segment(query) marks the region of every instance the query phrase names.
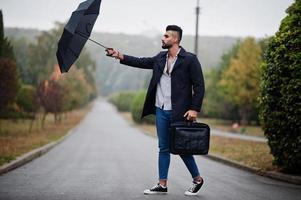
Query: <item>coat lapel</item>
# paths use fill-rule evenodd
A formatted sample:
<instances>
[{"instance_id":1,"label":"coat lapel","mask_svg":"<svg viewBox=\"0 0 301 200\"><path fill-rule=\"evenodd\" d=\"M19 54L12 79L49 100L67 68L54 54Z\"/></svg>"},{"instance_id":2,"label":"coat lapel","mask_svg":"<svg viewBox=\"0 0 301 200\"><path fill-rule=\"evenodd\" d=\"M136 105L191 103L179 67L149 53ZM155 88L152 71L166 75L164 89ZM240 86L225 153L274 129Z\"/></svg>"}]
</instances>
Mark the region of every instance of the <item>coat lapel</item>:
<instances>
[{"instance_id":1,"label":"coat lapel","mask_svg":"<svg viewBox=\"0 0 301 200\"><path fill-rule=\"evenodd\" d=\"M173 71L174 71L180 66L181 66L184 60L186 50L185 52L185 50L182 46L181 49L178 55L178 57L175 64L174 65L174 66L171 73L172 75Z\"/></svg>"},{"instance_id":2,"label":"coat lapel","mask_svg":"<svg viewBox=\"0 0 301 200\"><path fill-rule=\"evenodd\" d=\"M167 52L163 54L160 59L159 64L159 68L162 73L164 72L164 70L166 62L166 56Z\"/></svg>"},{"instance_id":3,"label":"coat lapel","mask_svg":"<svg viewBox=\"0 0 301 200\"><path fill-rule=\"evenodd\" d=\"M176 62L171 73L180 66L181 66L182 62L183 63L186 51L185 50L182 46L181 49L178 55L177 61ZM164 72L165 64L166 64L166 60L167 50L166 53L162 54L162 56L160 58L159 64L159 68L162 73Z\"/></svg>"}]
</instances>

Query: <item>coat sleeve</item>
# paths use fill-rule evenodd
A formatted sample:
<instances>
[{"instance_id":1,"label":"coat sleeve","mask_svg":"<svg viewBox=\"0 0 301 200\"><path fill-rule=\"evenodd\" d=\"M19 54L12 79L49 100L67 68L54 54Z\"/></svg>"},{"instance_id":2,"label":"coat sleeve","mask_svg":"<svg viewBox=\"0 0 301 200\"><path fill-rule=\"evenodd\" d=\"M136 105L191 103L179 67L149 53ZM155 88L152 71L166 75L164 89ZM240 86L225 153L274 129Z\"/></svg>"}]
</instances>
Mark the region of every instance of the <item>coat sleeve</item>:
<instances>
[{"instance_id":1,"label":"coat sleeve","mask_svg":"<svg viewBox=\"0 0 301 200\"><path fill-rule=\"evenodd\" d=\"M200 112L202 105L204 95L205 91L205 87L203 74L202 72L201 65L198 59L194 54L190 66L190 77L192 84L193 93L192 100L191 104L190 109Z\"/></svg>"},{"instance_id":2,"label":"coat sleeve","mask_svg":"<svg viewBox=\"0 0 301 200\"><path fill-rule=\"evenodd\" d=\"M153 69L154 61L155 63L156 56L152 57L146 57L140 58L132 56L126 55L124 55L124 59L119 62L122 64L123 64L134 67L138 68L147 69Z\"/></svg>"}]
</instances>

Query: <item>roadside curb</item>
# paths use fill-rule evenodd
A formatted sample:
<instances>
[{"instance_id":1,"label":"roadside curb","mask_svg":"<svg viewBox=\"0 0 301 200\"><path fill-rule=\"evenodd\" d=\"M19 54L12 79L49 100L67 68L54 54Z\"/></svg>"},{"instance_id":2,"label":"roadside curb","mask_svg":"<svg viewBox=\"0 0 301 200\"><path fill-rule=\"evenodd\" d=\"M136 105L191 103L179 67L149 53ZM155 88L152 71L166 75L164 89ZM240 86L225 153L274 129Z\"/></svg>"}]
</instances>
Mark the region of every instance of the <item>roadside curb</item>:
<instances>
[{"instance_id":1,"label":"roadside curb","mask_svg":"<svg viewBox=\"0 0 301 200\"><path fill-rule=\"evenodd\" d=\"M213 154L209 154L205 156L205 157L210 159L216 161L235 167L253 173L263 176L278 180L294 184L301 185L301 177L285 174L279 172L273 171L265 171L259 168L251 167L233 160L227 159L223 157Z\"/></svg>"},{"instance_id":2,"label":"roadside curb","mask_svg":"<svg viewBox=\"0 0 301 200\"><path fill-rule=\"evenodd\" d=\"M78 127L80 123L77 124L77 125L70 130L69 129L68 133L58 140L47 144L43 146L33 150L18 157L14 160L0 167L0 177L3 173L4 174L25 164L45 154L54 147L59 144L71 135Z\"/></svg>"}]
</instances>

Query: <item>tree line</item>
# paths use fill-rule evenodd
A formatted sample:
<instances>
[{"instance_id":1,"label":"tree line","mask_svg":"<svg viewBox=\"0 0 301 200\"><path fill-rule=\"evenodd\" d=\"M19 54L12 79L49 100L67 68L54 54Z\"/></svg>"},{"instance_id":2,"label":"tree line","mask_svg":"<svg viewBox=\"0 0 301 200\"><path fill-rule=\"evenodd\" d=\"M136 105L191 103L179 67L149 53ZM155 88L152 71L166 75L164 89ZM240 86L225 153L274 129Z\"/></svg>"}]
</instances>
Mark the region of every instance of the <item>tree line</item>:
<instances>
[{"instance_id":1,"label":"tree line","mask_svg":"<svg viewBox=\"0 0 301 200\"><path fill-rule=\"evenodd\" d=\"M215 69L205 71L205 82L206 90L202 114L206 117L231 120L234 122L249 124L259 124L259 102L260 70L260 66L263 61L263 53L265 49L267 39L256 40L255 38L249 37L237 42L228 52L222 55L219 65Z\"/></svg>"},{"instance_id":2,"label":"tree line","mask_svg":"<svg viewBox=\"0 0 301 200\"><path fill-rule=\"evenodd\" d=\"M36 113L43 112L42 125L47 114L52 113L56 122L60 122L62 114L85 105L97 96L94 73L95 71L95 63L91 58L89 53L84 48L78 60L67 74L61 74L57 62L55 55L59 38L63 30L63 24L57 22L54 28L48 31L44 31L37 37L35 42L30 42L24 38L14 39L9 40L4 34L3 16L0 10L0 118L5 119L36 119Z\"/></svg>"}]
</instances>

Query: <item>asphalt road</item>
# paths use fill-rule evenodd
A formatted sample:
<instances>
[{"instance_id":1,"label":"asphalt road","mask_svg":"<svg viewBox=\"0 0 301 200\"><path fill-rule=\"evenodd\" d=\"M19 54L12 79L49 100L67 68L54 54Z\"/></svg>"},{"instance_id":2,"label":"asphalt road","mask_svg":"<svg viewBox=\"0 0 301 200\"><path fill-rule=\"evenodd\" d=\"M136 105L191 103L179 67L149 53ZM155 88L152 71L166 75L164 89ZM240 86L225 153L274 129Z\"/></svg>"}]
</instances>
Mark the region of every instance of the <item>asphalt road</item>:
<instances>
[{"instance_id":1,"label":"asphalt road","mask_svg":"<svg viewBox=\"0 0 301 200\"><path fill-rule=\"evenodd\" d=\"M184 197L184 191L190 186L191 178L179 156L172 156L169 174L169 194L164 196L147 196L143 194L143 190L152 186L157 183L157 140L142 133L137 129L128 124L115 110L111 105L104 101L98 100L91 111L77 128L71 136L43 156L15 170L0 176L0 200L28 200L32 199L43 200L54 200L58 199L67 200L95 200L104 199L108 200L153 199L175 200L188 198L208 200L281 200L301 200L301 187L263 177L210 160L200 156L195 157L205 182L199 195L195 197Z\"/></svg>"}]
</instances>

